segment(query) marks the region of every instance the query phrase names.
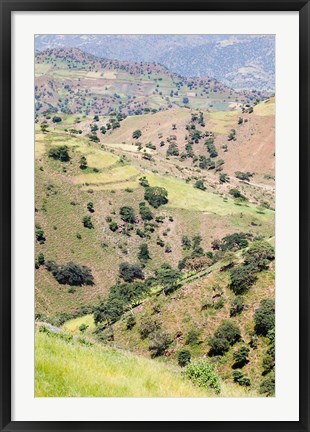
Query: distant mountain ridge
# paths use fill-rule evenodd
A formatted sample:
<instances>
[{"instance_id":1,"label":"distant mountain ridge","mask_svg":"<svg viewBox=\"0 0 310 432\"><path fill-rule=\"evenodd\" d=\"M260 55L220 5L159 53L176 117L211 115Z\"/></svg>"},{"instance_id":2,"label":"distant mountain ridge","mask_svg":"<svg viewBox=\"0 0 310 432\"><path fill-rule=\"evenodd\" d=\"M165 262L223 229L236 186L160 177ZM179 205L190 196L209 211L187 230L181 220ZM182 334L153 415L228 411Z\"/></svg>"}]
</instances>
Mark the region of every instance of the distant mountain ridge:
<instances>
[{"instance_id":1,"label":"distant mountain ridge","mask_svg":"<svg viewBox=\"0 0 310 432\"><path fill-rule=\"evenodd\" d=\"M38 35L35 40L37 49L41 51L48 48L71 47L79 48L88 53L101 57L120 60L140 62L154 62L162 64L170 70L185 77L198 77L211 76L235 89L250 89L274 91L275 85L275 38L271 35L127 35Z\"/></svg>"},{"instance_id":2,"label":"distant mountain ridge","mask_svg":"<svg viewBox=\"0 0 310 432\"><path fill-rule=\"evenodd\" d=\"M177 106L188 106L195 109L207 109L213 111L234 109L245 104L251 104L269 97L268 92L257 90L245 90L237 91L210 76L190 78L177 74L161 64L154 62L137 62L104 58L87 53L79 48L70 48L58 47L35 52L35 95L37 112L55 112L106 115L114 111L121 112L126 115L136 115L170 109Z\"/></svg>"}]
</instances>

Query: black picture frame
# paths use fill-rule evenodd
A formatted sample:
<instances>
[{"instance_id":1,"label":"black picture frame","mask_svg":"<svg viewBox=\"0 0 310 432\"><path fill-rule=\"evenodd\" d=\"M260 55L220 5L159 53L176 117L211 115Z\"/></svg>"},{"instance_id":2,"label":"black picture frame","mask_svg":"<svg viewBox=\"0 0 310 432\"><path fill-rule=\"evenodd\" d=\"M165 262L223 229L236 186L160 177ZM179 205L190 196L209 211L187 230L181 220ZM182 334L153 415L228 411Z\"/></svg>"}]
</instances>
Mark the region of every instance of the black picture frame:
<instances>
[{"instance_id":1,"label":"black picture frame","mask_svg":"<svg viewBox=\"0 0 310 432\"><path fill-rule=\"evenodd\" d=\"M0 388L0 425L1 431L121 431L159 430L163 432L172 430L203 431L272 431L310 431L309 414L309 297L309 175L310 166L309 149L309 40L310 8L309 1L299 0L194 0L189 3L175 0L162 1L124 0L82 0L66 1L24 0L16 1L0 0L1 36L1 82L0 92L1 98L0 127L1 135L0 156L1 170L0 193L0 274L1 278L0 301L0 351L1 359ZM107 422L43 421L37 422L11 421L11 247L11 107L11 12L16 11L116 11L141 11L150 10L158 11L238 11L299 11L299 72L300 76L299 101L299 148L300 152L299 169L300 196L299 243L300 262L299 266L300 278L299 324L300 328L299 344L300 348L299 409L300 420L295 422L278 421L274 422L260 421L246 422L138 422Z\"/></svg>"}]
</instances>

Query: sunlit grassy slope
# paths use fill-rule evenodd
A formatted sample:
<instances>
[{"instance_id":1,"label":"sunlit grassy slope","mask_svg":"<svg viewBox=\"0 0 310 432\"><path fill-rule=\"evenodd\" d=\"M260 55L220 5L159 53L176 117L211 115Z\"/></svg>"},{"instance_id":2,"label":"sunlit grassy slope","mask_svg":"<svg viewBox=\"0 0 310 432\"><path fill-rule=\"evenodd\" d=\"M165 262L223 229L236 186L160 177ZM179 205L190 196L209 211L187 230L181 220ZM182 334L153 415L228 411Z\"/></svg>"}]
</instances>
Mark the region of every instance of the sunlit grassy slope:
<instances>
[{"instance_id":1,"label":"sunlit grassy slope","mask_svg":"<svg viewBox=\"0 0 310 432\"><path fill-rule=\"evenodd\" d=\"M189 381L182 377L178 370L164 364L102 346L82 344L78 339L70 341L52 334L36 332L36 368L35 391L36 397L207 397L214 396L211 390L196 388Z\"/></svg>"},{"instance_id":2,"label":"sunlit grassy slope","mask_svg":"<svg viewBox=\"0 0 310 432\"><path fill-rule=\"evenodd\" d=\"M171 177L163 177L151 174L146 176L152 186L156 186L165 187L168 192L169 200L168 207L181 208L207 212L217 214L221 216L229 214L240 213L241 211L245 214L249 214L266 220L274 217L274 212L265 208L263 213L259 213L256 207L252 204L237 205L233 199L228 199L224 201L222 197L196 188L182 180Z\"/></svg>"}]
</instances>

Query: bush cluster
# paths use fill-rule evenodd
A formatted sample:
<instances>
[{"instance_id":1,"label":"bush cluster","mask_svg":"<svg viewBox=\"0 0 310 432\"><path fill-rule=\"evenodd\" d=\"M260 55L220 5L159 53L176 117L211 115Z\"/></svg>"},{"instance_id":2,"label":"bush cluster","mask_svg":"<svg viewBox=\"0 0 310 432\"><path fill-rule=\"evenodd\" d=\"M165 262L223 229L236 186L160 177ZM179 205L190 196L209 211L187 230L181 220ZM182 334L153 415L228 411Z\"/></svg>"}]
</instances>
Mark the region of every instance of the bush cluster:
<instances>
[{"instance_id":1,"label":"bush cluster","mask_svg":"<svg viewBox=\"0 0 310 432\"><path fill-rule=\"evenodd\" d=\"M189 378L193 383L199 386L207 388L212 388L216 393L220 393L221 388L220 384L220 380L213 367L210 363L205 360L197 360L199 361L190 362L186 367L184 372L185 376Z\"/></svg>"},{"instance_id":2,"label":"bush cluster","mask_svg":"<svg viewBox=\"0 0 310 432\"><path fill-rule=\"evenodd\" d=\"M230 321L223 321L215 332L213 337L209 340L209 344L211 348L209 352L210 356L218 355L222 355L229 350L229 348L241 339L241 333L239 328L235 324Z\"/></svg>"},{"instance_id":3,"label":"bush cluster","mask_svg":"<svg viewBox=\"0 0 310 432\"><path fill-rule=\"evenodd\" d=\"M81 266L72 262L70 262L64 265L57 265L54 261L49 261L46 265L47 270L50 271L59 284L66 284L71 286L94 285L94 280L91 271L91 269L85 266Z\"/></svg>"},{"instance_id":4,"label":"bush cluster","mask_svg":"<svg viewBox=\"0 0 310 432\"><path fill-rule=\"evenodd\" d=\"M51 146L48 152L48 157L52 158L56 160L60 160L62 162L68 162L70 159L68 151L68 147L64 145L64 146Z\"/></svg>"},{"instance_id":5,"label":"bush cluster","mask_svg":"<svg viewBox=\"0 0 310 432\"><path fill-rule=\"evenodd\" d=\"M145 188L145 191L144 198L149 204L155 208L161 207L160 206L168 203L168 193L166 189L162 187L150 187L150 186Z\"/></svg>"}]
</instances>

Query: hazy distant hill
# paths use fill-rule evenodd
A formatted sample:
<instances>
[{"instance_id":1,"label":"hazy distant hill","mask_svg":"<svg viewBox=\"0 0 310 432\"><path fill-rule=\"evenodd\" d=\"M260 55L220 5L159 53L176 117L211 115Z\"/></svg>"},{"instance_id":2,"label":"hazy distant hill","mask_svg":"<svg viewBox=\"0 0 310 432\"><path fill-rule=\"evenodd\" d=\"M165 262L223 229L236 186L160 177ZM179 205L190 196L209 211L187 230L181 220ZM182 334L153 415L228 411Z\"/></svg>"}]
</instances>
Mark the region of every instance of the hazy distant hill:
<instances>
[{"instance_id":1,"label":"hazy distant hill","mask_svg":"<svg viewBox=\"0 0 310 432\"><path fill-rule=\"evenodd\" d=\"M161 63L174 72L186 77L193 76L197 77L206 76L211 76L236 89L260 89L274 91L275 83L275 68L274 64L275 48L275 40L273 36L265 35L256 36L252 35L38 35L36 39L36 48L40 50L57 47L76 47L97 56L113 59L133 61L149 61Z\"/></svg>"},{"instance_id":2,"label":"hazy distant hill","mask_svg":"<svg viewBox=\"0 0 310 432\"><path fill-rule=\"evenodd\" d=\"M268 92L257 90L246 90L236 91L212 77L207 76L191 78L178 75L159 63L153 62L138 62L101 58L85 52L78 48L67 48L59 47L36 52L35 63L35 88L36 112L43 112L47 111L54 112L106 115L115 110L127 115L136 115L170 109L177 106L188 106L195 109L207 109L211 111L230 110L255 101L267 99Z\"/></svg>"}]
</instances>

